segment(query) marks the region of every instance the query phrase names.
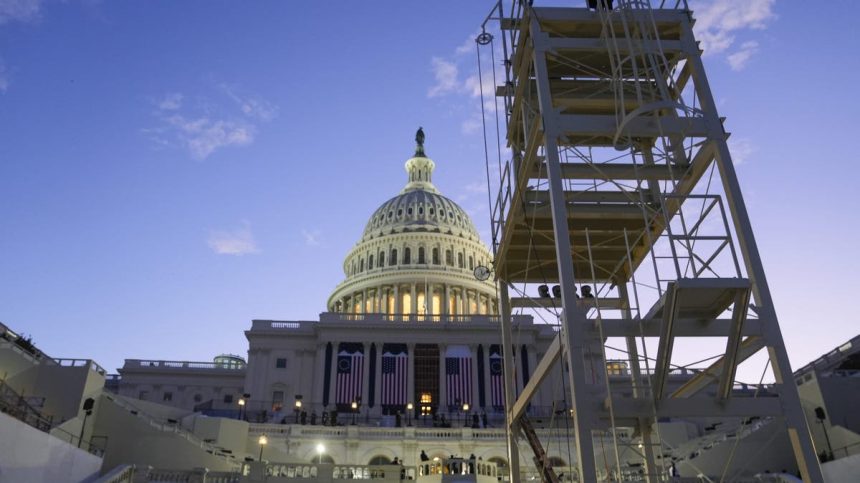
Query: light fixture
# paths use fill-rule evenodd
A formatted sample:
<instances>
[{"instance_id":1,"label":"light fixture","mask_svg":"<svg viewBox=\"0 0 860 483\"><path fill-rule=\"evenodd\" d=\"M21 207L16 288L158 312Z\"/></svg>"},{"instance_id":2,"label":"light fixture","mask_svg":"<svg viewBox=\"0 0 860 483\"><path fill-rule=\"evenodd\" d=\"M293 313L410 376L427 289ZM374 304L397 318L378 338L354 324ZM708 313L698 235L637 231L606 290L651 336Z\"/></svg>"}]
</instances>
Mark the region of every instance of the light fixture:
<instances>
[{"instance_id":1,"label":"light fixture","mask_svg":"<svg viewBox=\"0 0 860 483\"><path fill-rule=\"evenodd\" d=\"M258 461L262 461L262 457L264 448L268 443L268 439L266 435L261 435L258 440L258 442L260 446L260 451L258 459Z\"/></svg>"},{"instance_id":2,"label":"light fixture","mask_svg":"<svg viewBox=\"0 0 860 483\"><path fill-rule=\"evenodd\" d=\"M246 402L245 399L241 398L238 401L238 405L241 406L245 406Z\"/></svg>"},{"instance_id":3,"label":"light fixture","mask_svg":"<svg viewBox=\"0 0 860 483\"><path fill-rule=\"evenodd\" d=\"M538 292L541 298L548 298L550 297L549 292L549 288L547 285L543 284L538 286Z\"/></svg>"},{"instance_id":4,"label":"light fixture","mask_svg":"<svg viewBox=\"0 0 860 483\"><path fill-rule=\"evenodd\" d=\"M318 443L316 446L316 450L319 456L319 459L318 461L321 465L321 460L322 456L325 451L325 447L322 443Z\"/></svg>"},{"instance_id":5,"label":"light fixture","mask_svg":"<svg viewBox=\"0 0 860 483\"><path fill-rule=\"evenodd\" d=\"M295 407L296 409L300 409L302 406L302 401L297 399L295 402Z\"/></svg>"},{"instance_id":6,"label":"light fixture","mask_svg":"<svg viewBox=\"0 0 860 483\"><path fill-rule=\"evenodd\" d=\"M468 403L464 403L462 407L463 409L463 411L469 411L470 407Z\"/></svg>"},{"instance_id":7,"label":"light fixture","mask_svg":"<svg viewBox=\"0 0 860 483\"><path fill-rule=\"evenodd\" d=\"M407 403L406 408L411 411L414 407L412 403L410 402L411 403Z\"/></svg>"},{"instance_id":8,"label":"light fixture","mask_svg":"<svg viewBox=\"0 0 860 483\"><path fill-rule=\"evenodd\" d=\"M351 408L353 409L357 409L358 407L358 403L355 401L354 400L351 404Z\"/></svg>"}]
</instances>

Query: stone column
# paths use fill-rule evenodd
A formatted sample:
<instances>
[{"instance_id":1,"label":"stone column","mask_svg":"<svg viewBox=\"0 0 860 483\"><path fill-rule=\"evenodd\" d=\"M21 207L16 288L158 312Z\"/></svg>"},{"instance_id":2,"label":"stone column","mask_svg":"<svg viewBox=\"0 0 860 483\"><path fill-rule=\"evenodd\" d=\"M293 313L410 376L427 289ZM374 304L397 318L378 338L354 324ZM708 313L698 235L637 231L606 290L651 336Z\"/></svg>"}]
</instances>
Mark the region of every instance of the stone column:
<instances>
[{"instance_id":1,"label":"stone column","mask_svg":"<svg viewBox=\"0 0 860 483\"><path fill-rule=\"evenodd\" d=\"M370 350L369 352L370 344L365 342L363 345L364 352L363 363L362 361L363 368L362 373L363 377L361 395L361 403L360 408L366 411L369 410L368 404L369 402L369 383L370 375L369 377Z\"/></svg>"},{"instance_id":2,"label":"stone column","mask_svg":"<svg viewBox=\"0 0 860 483\"><path fill-rule=\"evenodd\" d=\"M483 372L484 382L484 395L486 406L492 406L492 400L490 386L491 386L490 373L489 344L483 344L483 360L484 368Z\"/></svg>"},{"instance_id":3,"label":"stone column","mask_svg":"<svg viewBox=\"0 0 860 483\"><path fill-rule=\"evenodd\" d=\"M395 284L393 289L394 297L394 313L398 315L402 313L402 302L400 298L399 284Z\"/></svg>"},{"instance_id":4,"label":"stone column","mask_svg":"<svg viewBox=\"0 0 860 483\"><path fill-rule=\"evenodd\" d=\"M368 301L368 289L364 289L362 293L361 313L365 314L368 313L367 303Z\"/></svg>"},{"instance_id":5,"label":"stone column","mask_svg":"<svg viewBox=\"0 0 860 483\"><path fill-rule=\"evenodd\" d=\"M450 414L448 413L446 378L446 355L447 345L443 344L439 344L439 399L437 406L442 413L447 413L446 417L450 418Z\"/></svg>"},{"instance_id":6,"label":"stone column","mask_svg":"<svg viewBox=\"0 0 860 483\"><path fill-rule=\"evenodd\" d=\"M417 297L417 293L416 284L412 282L411 287L411 307L410 309L412 314L417 314L418 312Z\"/></svg>"},{"instance_id":7,"label":"stone column","mask_svg":"<svg viewBox=\"0 0 860 483\"><path fill-rule=\"evenodd\" d=\"M375 409L374 414L381 414L381 385L382 366L381 362L383 351L383 343L377 343L376 351L375 376L374 399Z\"/></svg>"},{"instance_id":8,"label":"stone column","mask_svg":"<svg viewBox=\"0 0 860 483\"><path fill-rule=\"evenodd\" d=\"M461 286L462 287L458 287L458 291L456 295L457 301L458 313L461 315L465 315L466 312L464 304L464 300L465 288Z\"/></svg>"},{"instance_id":9,"label":"stone column","mask_svg":"<svg viewBox=\"0 0 860 483\"><path fill-rule=\"evenodd\" d=\"M450 312L450 290L448 284L444 284L444 293L441 313L447 316L453 315Z\"/></svg>"},{"instance_id":10,"label":"stone column","mask_svg":"<svg viewBox=\"0 0 860 483\"><path fill-rule=\"evenodd\" d=\"M418 407L418 401L415 392L415 343L407 343L408 352L407 369L407 403L412 402L414 407Z\"/></svg>"},{"instance_id":11,"label":"stone column","mask_svg":"<svg viewBox=\"0 0 860 483\"><path fill-rule=\"evenodd\" d=\"M337 369L338 343L332 340L332 354L331 369L329 389L329 403L332 407L336 404L337 400L337 392L336 394L337 386Z\"/></svg>"},{"instance_id":12,"label":"stone column","mask_svg":"<svg viewBox=\"0 0 860 483\"><path fill-rule=\"evenodd\" d=\"M308 403L310 403L312 407L318 403L321 404L324 390L325 372L325 342L318 342L316 349L316 353L315 370L312 376L313 384L312 392L308 396Z\"/></svg>"}]
</instances>

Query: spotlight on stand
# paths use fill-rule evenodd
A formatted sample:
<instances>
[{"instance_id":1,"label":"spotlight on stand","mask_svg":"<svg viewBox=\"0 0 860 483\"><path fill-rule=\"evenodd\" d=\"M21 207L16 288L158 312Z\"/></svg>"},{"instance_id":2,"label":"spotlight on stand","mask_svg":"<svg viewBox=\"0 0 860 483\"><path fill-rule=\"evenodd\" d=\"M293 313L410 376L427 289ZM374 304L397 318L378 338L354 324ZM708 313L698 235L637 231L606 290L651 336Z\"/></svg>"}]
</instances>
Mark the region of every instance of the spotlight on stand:
<instances>
[{"instance_id":1,"label":"spotlight on stand","mask_svg":"<svg viewBox=\"0 0 860 483\"><path fill-rule=\"evenodd\" d=\"M554 285L552 288L552 293L554 298L561 298L561 289L560 285Z\"/></svg>"},{"instance_id":2,"label":"spotlight on stand","mask_svg":"<svg viewBox=\"0 0 860 483\"><path fill-rule=\"evenodd\" d=\"M549 290L548 286L544 284L538 286L538 292L541 298L548 298L550 297Z\"/></svg>"},{"instance_id":3,"label":"spotlight on stand","mask_svg":"<svg viewBox=\"0 0 860 483\"><path fill-rule=\"evenodd\" d=\"M581 287L581 291L583 298L594 298L594 296L592 293L592 289L590 285L582 285Z\"/></svg>"}]
</instances>

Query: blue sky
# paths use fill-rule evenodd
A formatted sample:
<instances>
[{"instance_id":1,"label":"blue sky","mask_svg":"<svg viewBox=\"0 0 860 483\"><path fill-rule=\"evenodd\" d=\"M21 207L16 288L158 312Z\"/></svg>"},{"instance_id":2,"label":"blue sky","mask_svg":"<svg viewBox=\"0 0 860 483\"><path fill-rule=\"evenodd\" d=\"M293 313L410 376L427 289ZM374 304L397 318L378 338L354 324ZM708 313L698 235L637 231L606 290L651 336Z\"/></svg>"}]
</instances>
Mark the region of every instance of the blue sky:
<instances>
[{"instance_id":1,"label":"blue sky","mask_svg":"<svg viewBox=\"0 0 860 483\"><path fill-rule=\"evenodd\" d=\"M220 352L246 353L244 333L253 318L312 320L323 310L331 289L342 279L341 260L360 235L369 214L405 184L404 160L411 154L414 131L420 124L427 133L427 152L437 162L436 185L468 210L485 233L488 225L478 98L473 95L476 60L471 41L491 2L226 2L157 2L0 0L0 321L27 335L52 356L92 358L113 371L126 357L205 361ZM855 2L834 2L826 9L811 9L809 2L758 0L694 1L711 84L732 137L732 147L793 363L796 368L860 332L849 302L856 296L858 263L851 246L858 233L854 186L860 170L853 145L858 104L849 89L860 68L854 19L860 11Z\"/></svg>"}]
</instances>

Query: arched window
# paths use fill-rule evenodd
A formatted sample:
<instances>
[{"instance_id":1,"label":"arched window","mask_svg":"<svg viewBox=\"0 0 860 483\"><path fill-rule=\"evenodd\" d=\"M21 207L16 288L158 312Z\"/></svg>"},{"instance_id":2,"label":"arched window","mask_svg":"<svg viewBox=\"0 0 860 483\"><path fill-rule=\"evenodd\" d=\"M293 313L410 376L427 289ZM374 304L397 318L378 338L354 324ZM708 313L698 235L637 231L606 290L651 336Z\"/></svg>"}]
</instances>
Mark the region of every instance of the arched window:
<instances>
[{"instance_id":1,"label":"arched window","mask_svg":"<svg viewBox=\"0 0 860 483\"><path fill-rule=\"evenodd\" d=\"M377 455L370 459L370 460L367 465L388 465L392 462L391 461L388 457L380 455Z\"/></svg>"},{"instance_id":2,"label":"arched window","mask_svg":"<svg viewBox=\"0 0 860 483\"><path fill-rule=\"evenodd\" d=\"M361 259L360 264L360 266L359 271L362 272L364 271L365 263L364 259Z\"/></svg>"},{"instance_id":3,"label":"arched window","mask_svg":"<svg viewBox=\"0 0 860 483\"><path fill-rule=\"evenodd\" d=\"M378 264L380 268L383 267L384 267L385 263L384 264L385 258L385 253L381 251L378 256Z\"/></svg>"},{"instance_id":4,"label":"arched window","mask_svg":"<svg viewBox=\"0 0 860 483\"><path fill-rule=\"evenodd\" d=\"M373 269L374 265L374 256L372 255L370 255L368 261L368 270L369 270Z\"/></svg>"},{"instance_id":5,"label":"arched window","mask_svg":"<svg viewBox=\"0 0 860 483\"><path fill-rule=\"evenodd\" d=\"M407 214L410 216L412 216L413 212L413 208L411 207L410 206L407 210Z\"/></svg>"},{"instance_id":6,"label":"arched window","mask_svg":"<svg viewBox=\"0 0 860 483\"><path fill-rule=\"evenodd\" d=\"M453 255L451 250L449 249L450 250L446 250L445 255L446 264L449 266L453 266Z\"/></svg>"},{"instance_id":7,"label":"arched window","mask_svg":"<svg viewBox=\"0 0 860 483\"><path fill-rule=\"evenodd\" d=\"M389 264L392 265L396 265L398 262L398 254L397 249L392 249L391 251L391 255L389 259Z\"/></svg>"},{"instance_id":8,"label":"arched window","mask_svg":"<svg viewBox=\"0 0 860 483\"><path fill-rule=\"evenodd\" d=\"M440 265L439 252L438 248L433 248L432 251L432 263L435 265Z\"/></svg>"},{"instance_id":9,"label":"arched window","mask_svg":"<svg viewBox=\"0 0 860 483\"><path fill-rule=\"evenodd\" d=\"M411 263L411 250L408 246L404 249L404 253L403 264L407 265Z\"/></svg>"},{"instance_id":10,"label":"arched window","mask_svg":"<svg viewBox=\"0 0 860 483\"><path fill-rule=\"evenodd\" d=\"M464 258L463 253L458 253L458 268L464 268Z\"/></svg>"},{"instance_id":11,"label":"arched window","mask_svg":"<svg viewBox=\"0 0 860 483\"><path fill-rule=\"evenodd\" d=\"M469 259L469 270L473 270L474 268L474 260L473 256L469 256L468 261Z\"/></svg>"},{"instance_id":12,"label":"arched window","mask_svg":"<svg viewBox=\"0 0 860 483\"><path fill-rule=\"evenodd\" d=\"M419 216L423 215L424 210L423 206L419 206L418 208L418 212Z\"/></svg>"},{"instance_id":13,"label":"arched window","mask_svg":"<svg viewBox=\"0 0 860 483\"><path fill-rule=\"evenodd\" d=\"M420 264L424 264L425 262L425 251L424 247L419 247L418 252L418 259L417 263Z\"/></svg>"}]
</instances>

